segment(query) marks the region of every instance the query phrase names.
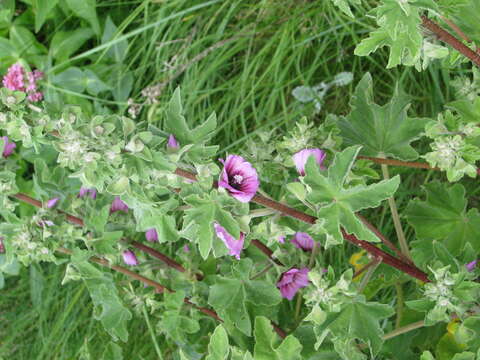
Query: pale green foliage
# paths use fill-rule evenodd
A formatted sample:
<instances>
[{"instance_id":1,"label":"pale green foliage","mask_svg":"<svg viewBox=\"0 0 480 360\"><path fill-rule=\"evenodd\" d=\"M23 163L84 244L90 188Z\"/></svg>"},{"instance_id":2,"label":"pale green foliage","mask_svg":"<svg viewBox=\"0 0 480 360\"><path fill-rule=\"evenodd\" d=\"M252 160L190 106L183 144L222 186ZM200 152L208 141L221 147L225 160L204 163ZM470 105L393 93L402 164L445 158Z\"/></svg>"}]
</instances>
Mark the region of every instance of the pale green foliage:
<instances>
[{"instance_id":1,"label":"pale green foliage","mask_svg":"<svg viewBox=\"0 0 480 360\"><path fill-rule=\"evenodd\" d=\"M418 240L412 243L413 247L413 253L419 262L423 263L433 255L433 252L426 249L425 246L430 248L434 240L442 242L450 253L456 256L462 255L468 249L473 250L476 254L480 249L480 215L477 209L473 208L467 211L467 200L465 197L465 189L462 185L458 184L448 187L444 184L437 182L433 182L424 186L426 194L426 200L415 199L410 202L406 210L406 215L410 224L414 227Z\"/></svg>"},{"instance_id":2,"label":"pale green foliage","mask_svg":"<svg viewBox=\"0 0 480 360\"><path fill-rule=\"evenodd\" d=\"M259 316L255 318L255 329L254 333L255 337L254 358L256 360L298 360L302 359L301 355L302 345L292 334L288 336L279 343L278 338L274 333L271 323L267 318Z\"/></svg>"},{"instance_id":3,"label":"pale green foliage","mask_svg":"<svg viewBox=\"0 0 480 360\"><path fill-rule=\"evenodd\" d=\"M128 340L128 332L127 323L132 317L131 313L123 304L119 296L111 275L98 269L92 264L87 261L91 255L87 252L79 250L75 250L71 258L71 266L75 269L74 274L74 278L83 279L90 293L90 295L95 306L95 317L102 322L103 326L110 334L115 339L119 338L124 342Z\"/></svg>"},{"instance_id":4,"label":"pale green foliage","mask_svg":"<svg viewBox=\"0 0 480 360\"><path fill-rule=\"evenodd\" d=\"M437 10L437 6L433 0L382 0L380 5L373 10L379 28L371 33L368 38L362 40L357 46L354 53L359 56L367 56L378 49L386 46L390 48L390 53L387 68L391 68L401 64L409 66L415 65L421 56L421 51L423 43L423 39L420 29L421 20L420 13L424 9Z\"/></svg>"},{"instance_id":5,"label":"pale green foliage","mask_svg":"<svg viewBox=\"0 0 480 360\"><path fill-rule=\"evenodd\" d=\"M322 124L318 126L312 122L309 122L306 117L303 117L296 122L296 125L277 145L281 152L287 151L293 154L303 149L317 147L328 150L336 151L341 143L342 142L337 125L337 120L335 116L327 115L326 119ZM293 166L293 162L290 157L289 159L284 161L291 166Z\"/></svg>"},{"instance_id":6,"label":"pale green foliage","mask_svg":"<svg viewBox=\"0 0 480 360\"><path fill-rule=\"evenodd\" d=\"M250 276L253 269L253 264L251 259L244 259L232 265L232 277L216 276L214 285L210 287L210 292L208 302L217 312L225 322L227 324L233 325L245 334L250 336L252 327L249 314L247 310L247 302L259 306L276 306L281 300L280 293L273 283L263 280L250 280Z\"/></svg>"},{"instance_id":7,"label":"pale green foliage","mask_svg":"<svg viewBox=\"0 0 480 360\"><path fill-rule=\"evenodd\" d=\"M231 235L238 240L240 236L240 228L237 222L233 216L223 208L222 203L226 205L229 199L222 200L216 191L210 194L206 194L202 197L195 195L191 195L184 197L185 202L193 207L185 211L184 222L184 236L192 241L197 243L201 256L206 259L213 247L215 256L224 255L226 252L218 249L226 249L224 244L216 236L214 230L214 222L218 222Z\"/></svg>"},{"instance_id":8,"label":"pale green foliage","mask_svg":"<svg viewBox=\"0 0 480 360\"><path fill-rule=\"evenodd\" d=\"M476 177L477 171L476 161L480 159L480 150L478 146L478 140L480 137L480 131L477 125L479 120L478 112L480 108L480 99L478 96L475 101L461 100L452 102L447 106L454 111L448 110L438 116L438 120L433 120L428 123L426 127L426 135L435 141L431 145L432 151L423 156L432 167L438 167L446 172L448 180L452 182L460 180L465 175L472 177Z\"/></svg>"},{"instance_id":9,"label":"pale green foliage","mask_svg":"<svg viewBox=\"0 0 480 360\"><path fill-rule=\"evenodd\" d=\"M449 54L449 49L441 45L437 44L431 42L424 38L421 53L421 59L415 64L415 68L419 71L427 69L431 62L437 59L441 59L446 58Z\"/></svg>"},{"instance_id":10,"label":"pale green foliage","mask_svg":"<svg viewBox=\"0 0 480 360\"><path fill-rule=\"evenodd\" d=\"M205 360L223 360L227 358L229 354L230 350L228 338L228 334L222 325L218 325L210 338L210 341L208 346L209 354Z\"/></svg>"},{"instance_id":11,"label":"pale green foliage","mask_svg":"<svg viewBox=\"0 0 480 360\"><path fill-rule=\"evenodd\" d=\"M461 99L465 99L472 102L478 97L480 96L480 70L475 67L472 67L472 76L457 76L451 83L455 89L457 98Z\"/></svg>"},{"instance_id":12,"label":"pale green foliage","mask_svg":"<svg viewBox=\"0 0 480 360\"><path fill-rule=\"evenodd\" d=\"M190 334L194 334L200 330L200 325L196 318L183 313L182 309L184 305L183 299L185 298L185 294L182 290L175 293L164 293L165 298L163 305L164 309L161 313L161 317L157 323L157 332L165 334L173 340L181 344L188 344L187 336Z\"/></svg>"},{"instance_id":13,"label":"pale green foliage","mask_svg":"<svg viewBox=\"0 0 480 360\"><path fill-rule=\"evenodd\" d=\"M356 145L336 154L334 159L327 171L322 171L311 156L307 162L306 169L306 175L302 180L311 188L307 196L307 201L315 206L319 220L319 226L323 227L326 238L325 246L343 243L343 237L340 228L344 228L347 233L354 234L360 239L374 242L379 241L376 235L363 224L356 215L355 212L368 208L377 206L384 200L392 196L398 187L401 179L397 176L391 179L382 181L368 186L360 185L345 189L346 179L361 148Z\"/></svg>"},{"instance_id":14,"label":"pale green foliage","mask_svg":"<svg viewBox=\"0 0 480 360\"><path fill-rule=\"evenodd\" d=\"M407 306L419 312L426 312L425 324L428 326L440 322L449 322L453 313L461 318L467 315L469 310L477 300L480 293L480 284L474 281L473 274L469 273L464 269L457 273L450 271L450 266L446 266L432 271L436 280L424 285L423 296L418 300L406 301Z\"/></svg>"},{"instance_id":15,"label":"pale green foliage","mask_svg":"<svg viewBox=\"0 0 480 360\"><path fill-rule=\"evenodd\" d=\"M213 135L217 125L216 116L214 112L204 122L193 129L190 129L183 114L183 107L181 101L181 95L180 88L177 88L174 93L167 107L166 114L165 131L169 134L173 134L182 146L193 144L196 145L189 148L187 156L194 161L198 163L202 157L212 157L216 152L218 148L217 146L210 146L206 147L202 144L207 141L210 140Z\"/></svg>"},{"instance_id":16,"label":"pale green foliage","mask_svg":"<svg viewBox=\"0 0 480 360\"><path fill-rule=\"evenodd\" d=\"M360 353L355 345L355 340L361 340L370 348L373 356L379 351L383 342L382 338L383 332L379 324L381 320L390 317L393 313L393 309L387 305L371 302L367 302L363 296L359 295L355 287L352 283L352 271L350 270L343 274L337 281L331 268L327 274L322 275L313 271L310 275L313 287L309 289L305 297L312 310L305 320L311 321L314 325L314 329L317 336L316 350L327 340L331 341L342 359L348 360L353 359L367 359L364 355Z\"/></svg>"},{"instance_id":17,"label":"pale green foliage","mask_svg":"<svg viewBox=\"0 0 480 360\"><path fill-rule=\"evenodd\" d=\"M392 157L404 160L415 160L419 155L410 144L421 136L426 123L426 119L408 117L407 112L410 98L397 86L390 102L382 106L375 103L373 97L373 83L371 75L367 73L358 84L351 101L352 111L346 117L342 117L338 123L345 145L362 145L361 155L379 157Z\"/></svg>"}]
</instances>

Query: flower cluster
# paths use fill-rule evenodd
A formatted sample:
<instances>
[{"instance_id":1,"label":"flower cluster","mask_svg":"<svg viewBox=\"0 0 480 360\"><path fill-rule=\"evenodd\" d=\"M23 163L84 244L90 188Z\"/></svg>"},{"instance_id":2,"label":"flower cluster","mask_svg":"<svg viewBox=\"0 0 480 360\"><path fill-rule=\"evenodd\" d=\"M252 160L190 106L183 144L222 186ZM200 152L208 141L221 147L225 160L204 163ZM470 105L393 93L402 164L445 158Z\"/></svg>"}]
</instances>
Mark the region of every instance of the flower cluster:
<instances>
[{"instance_id":1,"label":"flower cluster","mask_svg":"<svg viewBox=\"0 0 480 360\"><path fill-rule=\"evenodd\" d=\"M26 72L23 66L17 63L11 66L8 70L6 74L3 79L3 86L13 91L19 91L27 93L27 97L29 101L33 102L37 102L43 99L43 95L37 88L37 81L43 78L43 73L37 70L30 72Z\"/></svg>"},{"instance_id":2,"label":"flower cluster","mask_svg":"<svg viewBox=\"0 0 480 360\"><path fill-rule=\"evenodd\" d=\"M256 171L249 162L245 161L241 156L235 155L230 155L224 160L220 160L224 165L219 179L218 186L226 189L229 194L242 202L248 202L252 200L258 190L259 184L258 176ZM309 268L296 269L298 268L292 268L282 274L277 285L283 297L289 300L293 298L300 288L306 287L309 282L308 276ZM293 160L297 170L301 176L305 176L305 166L309 157L313 156L320 169L324 169L323 162L327 154L319 148L314 149L304 149L293 155ZM240 238L236 239L230 234L219 223L214 223L216 234L224 243L228 249L230 254L240 260L240 254L243 248L245 234L240 232ZM296 232L291 241L296 247L305 251L312 251L315 243L309 234L302 232ZM170 148L178 146L173 136L170 136L167 146ZM284 243L285 237L283 236L279 238L279 243Z\"/></svg>"}]
</instances>

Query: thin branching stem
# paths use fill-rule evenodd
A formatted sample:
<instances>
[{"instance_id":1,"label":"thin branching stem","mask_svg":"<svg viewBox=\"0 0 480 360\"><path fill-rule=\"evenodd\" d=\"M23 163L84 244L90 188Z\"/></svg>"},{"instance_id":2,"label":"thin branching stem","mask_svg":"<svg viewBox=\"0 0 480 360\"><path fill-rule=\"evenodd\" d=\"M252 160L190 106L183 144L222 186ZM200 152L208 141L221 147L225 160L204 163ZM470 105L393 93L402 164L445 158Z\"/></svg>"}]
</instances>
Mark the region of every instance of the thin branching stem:
<instances>
[{"instance_id":1,"label":"thin branching stem","mask_svg":"<svg viewBox=\"0 0 480 360\"><path fill-rule=\"evenodd\" d=\"M392 332L385 334L382 338L383 340L387 340L403 334L417 329L425 326L424 319L420 321L416 322L399 328L392 331Z\"/></svg>"},{"instance_id":2,"label":"thin branching stem","mask_svg":"<svg viewBox=\"0 0 480 360\"><path fill-rule=\"evenodd\" d=\"M409 249L403 229L401 223L396 203L393 196L388 198L388 202L392 216L393 221L394 225L400 245L401 250L404 255L409 259L411 259L411 255ZM381 164L381 167L384 179L386 180L390 179L390 177L388 169L388 165L384 164Z\"/></svg>"},{"instance_id":3,"label":"thin branching stem","mask_svg":"<svg viewBox=\"0 0 480 360\"><path fill-rule=\"evenodd\" d=\"M142 310L145 320L148 329L156 352L159 360L163 360L164 359L161 351L157 341L155 333L151 325L148 314L147 309L145 304L143 304L142 309Z\"/></svg>"},{"instance_id":4,"label":"thin branching stem","mask_svg":"<svg viewBox=\"0 0 480 360\"><path fill-rule=\"evenodd\" d=\"M368 269L366 272L365 276L362 279L358 289L359 293L362 293L370 280L376 269L380 264L382 261L382 259L377 258L376 260L375 258L372 264Z\"/></svg>"}]
</instances>

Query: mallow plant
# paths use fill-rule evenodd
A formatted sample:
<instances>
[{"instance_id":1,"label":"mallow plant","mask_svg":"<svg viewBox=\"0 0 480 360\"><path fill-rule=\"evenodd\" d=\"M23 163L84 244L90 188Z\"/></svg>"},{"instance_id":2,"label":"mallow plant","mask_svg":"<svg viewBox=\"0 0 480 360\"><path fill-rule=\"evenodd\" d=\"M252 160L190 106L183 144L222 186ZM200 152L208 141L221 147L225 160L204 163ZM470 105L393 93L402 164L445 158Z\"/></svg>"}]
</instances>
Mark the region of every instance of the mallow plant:
<instances>
[{"instance_id":1,"label":"mallow plant","mask_svg":"<svg viewBox=\"0 0 480 360\"><path fill-rule=\"evenodd\" d=\"M129 340L129 319L146 310L161 341L156 344L157 357L176 359L390 359L395 358L447 359L474 359L479 353L478 276L477 259L480 248L480 216L463 175L476 178L478 154L478 98L459 98L433 119L410 117L410 99L398 85L390 101L380 106L374 100L374 77L367 73L357 80L349 114L329 114L319 126L302 119L289 134L261 134L255 147L219 155L223 150L213 143L217 127L216 114L189 122L184 118L180 89L175 90L168 104L146 120L136 120L121 114L89 115L76 105L53 108L42 100L42 73L28 70L17 62L5 74L0 92L0 217L0 269L5 277L15 273L14 269L37 262L49 262L66 267L64 281L83 281L95 307L93 315L113 338L108 348L120 352L118 344ZM420 23L470 59L469 48L451 35L447 42L443 29L423 13L438 17L443 7L429 1L384 1L373 11L379 27L357 46L357 55L366 55L383 46L391 47L389 66L415 65L422 60ZM406 188L406 174L391 176L398 165L412 172L428 170L437 180L427 183L404 205L394 196ZM355 271L332 260L337 252L350 245L357 247L366 262ZM373 221L375 210L383 206L384 215L392 219L397 239L388 239ZM349 17L358 1L334 1ZM25 165L31 170L28 187L19 172ZM31 212L20 211L19 203L31 204ZM457 57L441 60L450 66L456 65ZM408 241L406 228L415 233L414 241ZM398 345L403 344L406 353L398 355ZM373 165L380 164L381 177Z\"/></svg>"}]
</instances>

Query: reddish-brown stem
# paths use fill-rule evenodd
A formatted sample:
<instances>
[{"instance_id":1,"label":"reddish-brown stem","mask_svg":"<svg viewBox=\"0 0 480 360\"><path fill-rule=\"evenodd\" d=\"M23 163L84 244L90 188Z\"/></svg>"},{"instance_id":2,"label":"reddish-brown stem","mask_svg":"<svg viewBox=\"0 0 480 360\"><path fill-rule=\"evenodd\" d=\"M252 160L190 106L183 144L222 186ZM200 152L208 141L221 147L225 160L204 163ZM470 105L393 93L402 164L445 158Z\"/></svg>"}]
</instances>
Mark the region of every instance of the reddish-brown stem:
<instances>
[{"instance_id":1,"label":"reddish-brown stem","mask_svg":"<svg viewBox=\"0 0 480 360\"><path fill-rule=\"evenodd\" d=\"M255 246L256 247L270 259L275 263L280 266L285 266L279 260L274 258L273 255L273 253L271 249L258 240L255 239L251 241L251 244Z\"/></svg>"},{"instance_id":2,"label":"reddish-brown stem","mask_svg":"<svg viewBox=\"0 0 480 360\"><path fill-rule=\"evenodd\" d=\"M97 257L91 257L90 261L124 274L132 278L154 287L159 293L167 291L170 292L176 292L152 280L134 272L121 266L110 264L107 260ZM174 260L152 248L135 241L130 244L138 249L147 253L165 262L167 265L180 272L186 272L186 269ZM192 306L201 312L223 323L223 321L216 312L210 309L199 306L191 302L188 298L184 298L184 303ZM12 196L17 199L30 204L41 209L43 203L25 194L19 193ZM83 227L84 223L82 219L66 213L60 210L56 210L65 215L69 221ZM271 323L276 333L282 338L286 337L285 331L279 327L276 323L272 322ZM71 250L61 247L55 251L66 254L71 255ZM197 279L200 280L203 278L201 274L196 274Z\"/></svg>"},{"instance_id":3,"label":"reddish-brown stem","mask_svg":"<svg viewBox=\"0 0 480 360\"><path fill-rule=\"evenodd\" d=\"M165 263L170 267L180 272L184 273L187 271L182 265L160 252L156 250L137 241L134 241L129 243L132 246L144 252L149 254L154 257L161 260ZM202 275L197 273L195 276L199 281L203 279Z\"/></svg>"},{"instance_id":4,"label":"reddish-brown stem","mask_svg":"<svg viewBox=\"0 0 480 360\"><path fill-rule=\"evenodd\" d=\"M162 261L171 267L181 272L186 272L186 269L180 264L166 255L150 247L135 241L130 244L140 250ZM39 201L25 194L21 193L18 193L12 196L19 200L32 205L39 208L42 208L42 203ZM56 210L61 214L65 215L68 221L77 225L84 227L84 221L80 218L69 214L60 210ZM201 274L196 274L197 279L202 278Z\"/></svg>"},{"instance_id":5,"label":"reddish-brown stem","mask_svg":"<svg viewBox=\"0 0 480 360\"><path fill-rule=\"evenodd\" d=\"M155 281L145 277L130 270L121 266L111 264L106 260L102 258L96 257L91 257L89 260L102 266L109 268L155 288L157 292L162 293L166 291L172 293L176 292L166 287ZM210 309L199 306L193 303L186 297L183 302L195 308L208 316L213 318L218 321L223 322L216 312ZM64 254L71 255L72 251L66 248L60 247L56 251Z\"/></svg>"},{"instance_id":6,"label":"reddish-brown stem","mask_svg":"<svg viewBox=\"0 0 480 360\"><path fill-rule=\"evenodd\" d=\"M388 247L400 257L403 261L408 263L412 265L414 265L412 261L405 256L400 250L381 233L378 229L368 222L369 221L362 216L363 215L357 214L357 216L380 240Z\"/></svg>"},{"instance_id":7,"label":"reddish-brown stem","mask_svg":"<svg viewBox=\"0 0 480 360\"><path fill-rule=\"evenodd\" d=\"M347 234L343 228L341 229L344 239L364 249L376 258L380 258L385 263L403 272L424 282L429 282L428 275L416 267L396 258L389 254L383 251L367 241L361 240L350 234ZM260 195L256 194L253 198L252 201L256 203L276 210L284 214L309 224L315 224L317 218ZM196 176L190 172L177 168L174 173L189 180L196 181Z\"/></svg>"},{"instance_id":8,"label":"reddish-brown stem","mask_svg":"<svg viewBox=\"0 0 480 360\"><path fill-rule=\"evenodd\" d=\"M152 280L121 266L115 265L110 264L107 260L97 257L91 257L89 260L102 266L110 268L116 271L126 275L134 279L142 282L148 285L153 287L160 293L167 291L171 292L171 290L156 282ZM56 251L64 254L71 255L72 251L65 248L61 247L56 249Z\"/></svg>"},{"instance_id":9,"label":"reddish-brown stem","mask_svg":"<svg viewBox=\"0 0 480 360\"><path fill-rule=\"evenodd\" d=\"M383 164L395 166L399 166L413 168L418 168L437 171L441 171L439 168L435 167L431 167L428 163L418 162L412 162L404 161L393 159L380 158L363 156L358 156L358 159L366 159L379 164ZM480 175L480 169L477 169L477 174Z\"/></svg>"},{"instance_id":10,"label":"reddish-brown stem","mask_svg":"<svg viewBox=\"0 0 480 360\"><path fill-rule=\"evenodd\" d=\"M396 258L389 254L384 252L380 249L373 245L373 244L363 240L360 240L351 234L347 234L343 228L342 230L342 234L345 239L372 254L375 258L379 258L386 264L396 268L401 271L415 278L424 282L430 282L426 273L425 273L416 267L408 264Z\"/></svg>"},{"instance_id":11,"label":"reddish-brown stem","mask_svg":"<svg viewBox=\"0 0 480 360\"><path fill-rule=\"evenodd\" d=\"M422 25L436 35L438 39L448 44L454 48L466 57L470 59L474 64L480 67L480 54L474 51L464 44L454 36L426 16L422 16Z\"/></svg>"},{"instance_id":12,"label":"reddish-brown stem","mask_svg":"<svg viewBox=\"0 0 480 360\"><path fill-rule=\"evenodd\" d=\"M412 162L404 161L393 159L380 158L363 156L358 156L358 159L366 159L374 162L379 164L383 164L396 166L400 166L413 168L430 169L439 171L441 169L437 168L432 168L428 163L418 162Z\"/></svg>"},{"instance_id":13,"label":"reddish-brown stem","mask_svg":"<svg viewBox=\"0 0 480 360\"><path fill-rule=\"evenodd\" d=\"M465 41L469 43L473 42L472 41L455 23L444 16L441 16L441 19L451 27L453 31Z\"/></svg>"},{"instance_id":14,"label":"reddish-brown stem","mask_svg":"<svg viewBox=\"0 0 480 360\"><path fill-rule=\"evenodd\" d=\"M354 279L358 277L372 266L378 263L378 260L374 259L372 260L364 266L354 273L352 279Z\"/></svg>"},{"instance_id":15,"label":"reddish-brown stem","mask_svg":"<svg viewBox=\"0 0 480 360\"><path fill-rule=\"evenodd\" d=\"M30 204L38 208L42 208L43 206L41 202L25 194L21 193L16 194L12 196L17 199ZM66 216L67 220L73 223L83 227L85 225L84 224L83 220L79 218L66 213L60 210L58 210L58 212Z\"/></svg>"}]
</instances>

